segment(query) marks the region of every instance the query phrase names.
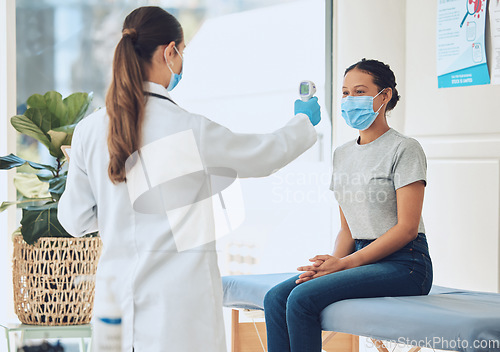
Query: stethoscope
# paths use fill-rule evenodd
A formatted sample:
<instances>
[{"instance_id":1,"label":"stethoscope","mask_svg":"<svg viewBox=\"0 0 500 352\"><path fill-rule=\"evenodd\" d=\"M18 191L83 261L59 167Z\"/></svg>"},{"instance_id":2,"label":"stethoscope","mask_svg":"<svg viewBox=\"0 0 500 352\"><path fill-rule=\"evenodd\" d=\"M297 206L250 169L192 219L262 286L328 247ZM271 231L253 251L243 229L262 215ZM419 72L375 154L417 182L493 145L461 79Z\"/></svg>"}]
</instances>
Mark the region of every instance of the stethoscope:
<instances>
[{"instance_id":1,"label":"stethoscope","mask_svg":"<svg viewBox=\"0 0 500 352\"><path fill-rule=\"evenodd\" d=\"M149 92L144 92L145 95L152 96L158 98L167 100L171 102L175 105L177 105L173 100L168 97L158 94Z\"/></svg>"}]
</instances>

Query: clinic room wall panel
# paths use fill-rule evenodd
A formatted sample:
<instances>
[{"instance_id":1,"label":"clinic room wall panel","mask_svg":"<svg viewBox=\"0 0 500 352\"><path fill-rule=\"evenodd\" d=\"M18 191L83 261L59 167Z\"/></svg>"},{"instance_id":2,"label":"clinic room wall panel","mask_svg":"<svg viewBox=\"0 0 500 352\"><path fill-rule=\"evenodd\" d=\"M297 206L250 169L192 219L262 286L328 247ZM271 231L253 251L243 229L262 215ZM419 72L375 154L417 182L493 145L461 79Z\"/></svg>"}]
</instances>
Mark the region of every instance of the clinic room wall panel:
<instances>
[{"instance_id":1,"label":"clinic room wall panel","mask_svg":"<svg viewBox=\"0 0 500 352\"><path fill-rule=\"evenodd\" d=\"M500 256L499 245L500 231L499 199L500 121L499 117L500 105L500 86L490 85L438 89L436 67L436 32L437 2L433 0L406 0L406 117L404 133L415 138L422 144L429 162L428 181L424 205L424 219L435 266L435 284L469 289L499 292L499 268ZM485 40L491 40L488 33ZM488 58L491 64L491 54Z\"/></svg>"},{"instance_id":2,"label":"clinic room wall panel","mask_svg":"<svg viewBox=\"0 0 500 352\"><path fill-rule=\"evenodd\" d=\"M493 292L497 292L499 285L498 255L499 251L499 173L500 167L498 159L472 159L468 160L436 159L428 162L428 183L425 198L423 215L434 269L434 284L444 286Z\"/></svg>"},{"instance_id":3,"label":"clinic room wall panel","mask_svg":"<svg viewBox=\"0 0 500 352\"><path fill-rule=\"evenodd\" d=\"M389 118L389 124L397 130L403 131L405 121L404 117L405 107L405 77L406 73L405 66L405 32L406 2L399 0L336 0L335 7L336 11L335 20L336 39L334 58L335 71L337 75L333 94L336 101L337 112L334 116L334 145L340 145L347 141L356 137L359 133L346 125L340 113L340 102L342 91L343 75L346 68L363 58L380 60L389 64L395 73L397 81L397 87L402 98Z\"/></svg>"}]
</instances>

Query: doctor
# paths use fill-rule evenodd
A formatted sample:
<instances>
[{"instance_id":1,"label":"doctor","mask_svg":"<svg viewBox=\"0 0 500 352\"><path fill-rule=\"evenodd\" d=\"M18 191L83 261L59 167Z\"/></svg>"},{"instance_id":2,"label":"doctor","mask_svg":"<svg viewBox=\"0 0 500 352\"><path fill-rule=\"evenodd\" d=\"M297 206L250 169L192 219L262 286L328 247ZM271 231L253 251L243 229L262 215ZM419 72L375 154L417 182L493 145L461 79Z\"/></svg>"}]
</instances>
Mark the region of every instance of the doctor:
<instances>
[{"instance_id":1,"label":"doctor","mask_svg":"<svg viewBox=\"0 0 500 352\"><path fill-rule=\"evenodd\" d=\"M173 199L178 200L179 196L154 187L152 174L146 176L144 185L137 181L153 168L160 173L181 174L195 165L204 169L217 168L232 170L239 177L258 177L267 176L291 162L314 144L317 137L312 122L319 122L319 106L315 98L301 105L301 111L287 125L271 134L255 135L234 133L202 116L191 114L177 105L168 94L182 78L182 55L185 47L182 28L172 15L158 7L141 7L129 14L125 20L121 39L115 50L112 81L106 99L106 107L85 118L77 127L74 134L66 189L60 201L58 218L68 232L76 236L99 230L104 245L97 276L96 307L104 294L104 282L120 308L122 315L122 351L145 351L220 352L226 350L222 312L222 288L214 241L196 240L213 230L213 220L196 206L207 200L205 196L181 201L182 208L170 207L143 211L135 202L145 189L151 200L161 200L163 206ZM194 237L191 242L181 241L175 236L180 233ZM147 166L147 153L155 156L156 164ZM173 153L180 157L174 162L165 158ZM155 202L146 200L145 207L156 208ZM195 194L199 191L194 184L194 191L186 194ZM171 142L182 136L178 144ZM180 250L179 242L185 243Z\"/></svg>"}]
</instances>

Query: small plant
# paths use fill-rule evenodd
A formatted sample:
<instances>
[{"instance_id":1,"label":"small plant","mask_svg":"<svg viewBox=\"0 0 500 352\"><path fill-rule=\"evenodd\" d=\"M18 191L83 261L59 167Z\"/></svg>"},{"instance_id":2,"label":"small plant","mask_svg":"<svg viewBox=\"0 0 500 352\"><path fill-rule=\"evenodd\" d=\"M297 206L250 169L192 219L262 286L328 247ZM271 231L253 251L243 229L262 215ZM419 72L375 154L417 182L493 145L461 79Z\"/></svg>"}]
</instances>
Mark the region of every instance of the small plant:
<instances>
[{"instance_id":1,"label":"small plant","mask_svg":"<svg viewBox=\"0 0 500 352\"><path fill-rule=\"evenodd\" d=\"M63 100L60 92L50 91L43 95L35 94L29 97L27 101L28 108L23 115L17 115L11 118L11 123L18 132L34 138L46 147L55 160L53 165L42 164L26 160L12 154L0 158L0 169L7 170L27 165L39 173L24 173L18 172L15 176L14 183L18 192L18 200L3 202L0 206L0 213L13 204L21 208L23 212L20 230L24 240L29 244L34 244L40 237L73 237L66 232L57 219L57 210L58 202L65 188L67 175L67 171L63 171L63 166L67 159L61 149L61 145L70 145L76 124L83 119L92 100L92 94L82 93L74 93Z\"/></svg>"}]
</instances>

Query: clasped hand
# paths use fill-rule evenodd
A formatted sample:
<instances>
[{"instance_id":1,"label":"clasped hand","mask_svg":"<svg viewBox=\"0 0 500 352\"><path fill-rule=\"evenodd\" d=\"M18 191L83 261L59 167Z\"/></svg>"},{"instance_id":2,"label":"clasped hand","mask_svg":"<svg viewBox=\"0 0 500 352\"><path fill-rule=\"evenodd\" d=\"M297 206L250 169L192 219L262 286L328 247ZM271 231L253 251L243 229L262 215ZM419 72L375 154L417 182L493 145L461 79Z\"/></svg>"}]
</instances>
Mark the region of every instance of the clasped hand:
<instances>
[{"instance_id":1,"label":"clasped hand","mask_svg":"<svg viewBox=\"0 0 500 352\"><path fill-rule=\"evenodd\" d=\"M296 268L299 271L304 271L295 282L298 284L311 280L315 278L339 271L344 270L345 268L342 259L329 255L318 255L308 260L314 263L309 266L304 266Z\"/></svg>"}]
</instances>

